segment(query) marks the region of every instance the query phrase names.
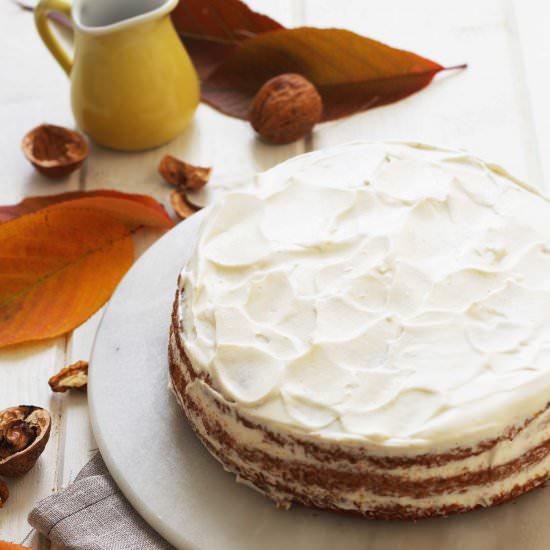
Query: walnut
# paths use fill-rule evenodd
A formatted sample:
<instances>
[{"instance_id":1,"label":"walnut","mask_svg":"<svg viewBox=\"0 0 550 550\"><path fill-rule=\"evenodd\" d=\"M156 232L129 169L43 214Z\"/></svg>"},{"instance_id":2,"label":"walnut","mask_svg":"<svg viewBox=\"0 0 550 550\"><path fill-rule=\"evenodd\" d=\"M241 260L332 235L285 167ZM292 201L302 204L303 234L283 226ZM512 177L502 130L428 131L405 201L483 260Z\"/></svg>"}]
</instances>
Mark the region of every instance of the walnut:
<instances>
[{"instance_id":1,"label":"walnut","mask_svg":"<svg viewBox=\"0 0 550 550\"><path fill-rule=\"evenodd\" d=\"M316 123L321 120L322 112L322 100L314 85L301 75L288 73L280 75L269 80L262 86L251 103L249 114L250 123L259 135L271 143L284 144L295 141L310 133Z\"/></svg>"},{"instance_id":2,"label":"walnut","mask_svg":"<svg viewBox=\"0 0 550 550\"><path fill-rule=\"evenodd\" d=\"M26 448L33 442L36 437L36 434L32 427L23 420L15 420L6 427L4 431L4 440L7 446L0 450L0 458L4 458L15 452L18 452Z\"/></svg>"},{"instance_id":3,"label":"walnut","mask_svg":"<svg viewBox=\"0 0 550 550\"><path fill-rule=\"evenodd\" d=\"M48 382L53 392L65 392L70 389L80 389L84 390L87 388L88 376L88 362L84 361L78 361L73 364L63 369L55 375L50 378Z\"/></svg>"},{"instance_id":4,"label":"walnut","mask_svg":"<svg viewBox=\"0 0 550 550\"><path fill-rule=\"evenodd\" d=\"M0 508L3 508L2 507L9 497L9 490L6 484L1 480L0 481Z\"/></svg>"},{"instance_id":5,"label":"walnut","mask_svg":"<svg viewBox=\"0 0 550 550\"><path fill-rule=\"evenodd\" d=\"M33 129L23 138L22 145L23 152L27 158L39 172L48 177L55 179L65 177L79 168L88 155L88 144L81 134L63 127L47 124L43 124Z\"/></svg>"},{"instance_id":6,"label":"walnut","mask_svg":"<svg viewBox=\"0 0 550 550\"><path fill-rule=\"evenodd\" d=\"M16 477L24 474L32 468L48 442L51 428L51 418L49 413L44 409L37 407L25 405L11 407L0 412L0 475L8 477Z\"/></svg>"},{"instance_id":7,"label":"walnut","mask_svg":"<svg viewBox=\"0 0 550 550\"><path fill-rule=\"evenodd\" d=\"M159 164L159 172L166 182L176 187L177 191L181 192L197 190L206 184L209 180L212 169L203 167L195 166L182 161L170 155L165 155L161 160Z\"/></svg>"},{"instance_id":8,"label":"walnut","mask_svg":"<svg viewBox=\"0 0 550 550\"><path fill-rule=\"evenodd\" d=\"M172 191L170 195L170 200L173 208L178 217L183 220L187 218L201 209L193 205L187 200L185 194L177 191Z\"/></svg>"}]
</instances>

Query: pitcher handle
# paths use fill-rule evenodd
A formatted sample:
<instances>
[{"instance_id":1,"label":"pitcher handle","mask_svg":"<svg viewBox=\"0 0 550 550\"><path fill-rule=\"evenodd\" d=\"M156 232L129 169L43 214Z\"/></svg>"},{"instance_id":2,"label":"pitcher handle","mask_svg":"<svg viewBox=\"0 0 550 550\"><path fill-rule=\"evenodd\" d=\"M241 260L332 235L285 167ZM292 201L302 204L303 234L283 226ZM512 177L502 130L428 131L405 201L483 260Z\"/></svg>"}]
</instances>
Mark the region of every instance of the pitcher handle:
<instances>
[{"instance_id":1,"label":"pitcher handle","mask_svg":"<svg viewBox=\"0 0 550 550\"><path fill-rule=\"evenodd\" d=\"M71 4L66 0L40 0L34 12L35 18L35 22L38 32L44 43L54 57L68 75L70 75L73 63L66 50L61 45L53 33L47 16L51 12L58 12L71 19Z\"/></svg>"}]
</instances>

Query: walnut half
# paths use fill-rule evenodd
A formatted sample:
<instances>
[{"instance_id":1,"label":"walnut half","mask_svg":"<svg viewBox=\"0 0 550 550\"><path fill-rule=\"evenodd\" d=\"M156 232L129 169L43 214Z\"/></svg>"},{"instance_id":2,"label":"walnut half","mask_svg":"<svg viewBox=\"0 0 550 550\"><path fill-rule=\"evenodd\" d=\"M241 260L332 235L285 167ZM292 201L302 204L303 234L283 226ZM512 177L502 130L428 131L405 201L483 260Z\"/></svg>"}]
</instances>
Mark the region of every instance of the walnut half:
<instances>
[{"instance_id":1,"label":"walnut half","mask_svg":"<svg viewBox=\"0 0 550 550\"><path fill-rule=\"evenodd\" d=\"M81 134L63 127L47 124L43 124L31 130L23 139L22 146L24 154L38 171L47 177L55 179L65 177L80 167L88 155L89 149L86 141Z\"/></svg>"},{"instance_id":2,"label":"walnut half","mask_svg":"<svg viewBox=\"0 0 550 550\"><path fill-rule=\"evenodd\" d=\"M17 406L0 411L0 475L8 477L15 477L23 475L31 469L44 449L49 438L51 427L51 418L49 413L44 409L37 407L25 405Z\"/></svg>"}]
</instances>

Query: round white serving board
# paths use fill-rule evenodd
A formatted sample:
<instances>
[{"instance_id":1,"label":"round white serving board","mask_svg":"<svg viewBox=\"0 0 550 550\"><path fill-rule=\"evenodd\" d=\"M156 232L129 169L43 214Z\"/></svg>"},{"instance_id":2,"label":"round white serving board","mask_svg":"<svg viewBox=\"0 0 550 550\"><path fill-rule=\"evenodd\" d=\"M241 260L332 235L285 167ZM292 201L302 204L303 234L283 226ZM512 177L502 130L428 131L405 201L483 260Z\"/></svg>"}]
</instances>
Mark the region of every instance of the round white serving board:
<instances>
[{"instance_id":1,"label":"round white serving board","mask_svg":"<svg viewBox=\"0 0 550 550\"><path fill-rule=\"evenodd\" d=\"M203 214L198 214L176 227L146 252L125 277L110 301L97 335L92 356L88 394L93 428L102 455L111 473L127 498L148 523L176 547L184 549L227 550L335 549L388 550L430 549L447 550L547 550L550 546L550 493L548 488L536 491L504 506L444 519L426 520L415 523L369 521L316 511L297 506L288 511L278 510L270 501L246 486L240 484L215 461L196 438L168 389L167 347L171 307L179 271L191 252Z\"/></svg>"}]
</instances>

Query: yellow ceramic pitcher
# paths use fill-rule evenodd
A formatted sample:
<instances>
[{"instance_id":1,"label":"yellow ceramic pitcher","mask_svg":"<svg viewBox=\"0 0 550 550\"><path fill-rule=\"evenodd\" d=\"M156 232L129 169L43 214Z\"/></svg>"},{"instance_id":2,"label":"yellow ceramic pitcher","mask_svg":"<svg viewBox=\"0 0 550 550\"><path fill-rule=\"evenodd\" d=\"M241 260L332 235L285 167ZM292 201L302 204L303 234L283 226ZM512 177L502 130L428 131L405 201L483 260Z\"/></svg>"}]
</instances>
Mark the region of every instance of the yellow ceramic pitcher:
<instances>
[{"instance_id":1,"label":"yellow ceramic pitcher","mask_svg":"<svg viewBox=\"0 0 550 550\"><path fill-rule=\"evenodd\" d=\"M158 146L172 139L190 122L199 101L199 84L195 70L168 16L179 0L74 0L72 7L66 0L40 0L35 12L36 25L43 41L71 79L71 96L73 113L78 124L92 139L105 146L121 150L138 150ZM73 60L53 35L47 15L51 11L59 12L71 18L74 26L74 55Z\"/></svg>"}]
</instances>

